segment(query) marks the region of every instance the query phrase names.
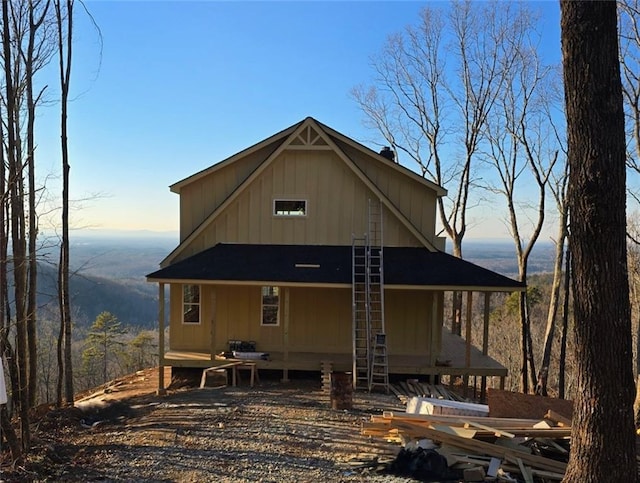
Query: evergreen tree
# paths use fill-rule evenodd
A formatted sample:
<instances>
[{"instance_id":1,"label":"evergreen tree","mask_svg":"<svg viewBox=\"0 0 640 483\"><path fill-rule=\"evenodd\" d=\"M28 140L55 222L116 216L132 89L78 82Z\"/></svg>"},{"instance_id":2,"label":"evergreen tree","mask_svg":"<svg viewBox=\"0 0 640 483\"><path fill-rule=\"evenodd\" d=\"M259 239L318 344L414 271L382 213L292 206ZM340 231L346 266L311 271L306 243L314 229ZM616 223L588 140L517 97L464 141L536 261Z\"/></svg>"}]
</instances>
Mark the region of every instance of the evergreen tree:
<instances>
[{"instance_id":1,"label":"evergreen tree","mask_svg":"<svg viewBox=\"0 0 640 483\"><path fill-rule=\"evenodd\" d=\"M117 357L119 350L124 344L121 339L127 331L116 317L108 311L104 311L97 316L92 325L85 341L85 348L83 352L82 357L85 374L95 382L96 376L101 372L101 377L100 384L105 383L109 378L109 366Z\"/></svg>"}]
</instances>

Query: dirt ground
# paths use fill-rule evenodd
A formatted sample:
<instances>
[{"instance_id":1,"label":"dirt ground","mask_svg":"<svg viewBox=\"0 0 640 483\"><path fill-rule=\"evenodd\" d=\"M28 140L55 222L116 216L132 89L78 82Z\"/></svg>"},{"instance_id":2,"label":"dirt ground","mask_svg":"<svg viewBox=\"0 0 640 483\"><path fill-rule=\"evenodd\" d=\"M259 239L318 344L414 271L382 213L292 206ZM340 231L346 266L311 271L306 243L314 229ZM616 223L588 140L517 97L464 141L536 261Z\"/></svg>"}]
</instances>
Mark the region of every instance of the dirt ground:
<instances>
[{"instance_id":1,"label":"dirt ground","mask_svg":"<svg viewBox=\"0 0 640 483\"><path fill-rule=\"evenodd\" d=\"M156 396L158 369L149 369L120 379L77 398L76 407L62 409L40 408L33 420L34 447L26 464L19 468L12 467L3 453L2 478L6 482L22 481L155 481L159 482L256 481L408 481L381 473L384 461L390 461L399 448L395 445L369 439L360 434L362 421L385 410L403 410L404 406L394 395L354 393L352 409L332 410L328 393L322 389L320 379L296 379L284 384L275 375L261 374L261 382L251 389L245 377L237 387L197 388L197 381L174 380L165 395ZM169 369L164 380L170 381Z\"/></svg>"}]
</instances>

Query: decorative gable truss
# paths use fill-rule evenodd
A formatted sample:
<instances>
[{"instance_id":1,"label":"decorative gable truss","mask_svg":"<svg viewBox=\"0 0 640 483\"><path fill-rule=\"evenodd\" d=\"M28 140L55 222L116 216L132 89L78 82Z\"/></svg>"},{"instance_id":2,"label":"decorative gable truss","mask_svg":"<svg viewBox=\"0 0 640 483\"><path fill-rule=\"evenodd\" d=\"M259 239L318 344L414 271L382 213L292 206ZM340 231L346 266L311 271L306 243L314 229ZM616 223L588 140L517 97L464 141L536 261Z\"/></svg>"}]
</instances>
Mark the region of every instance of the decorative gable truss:
<instances>
[{"instance_id":1,"label":"decorative gable truss","mask_svg":"<svg viewBox=\"0 0 640 483\"><path fill-rule=\"evenodd\" d=\"M288 144L287 149L321 150L330 150L332 149L322 135L311 125L305 125L300 131L293 135Z\"/></svg>"}]
</instances>

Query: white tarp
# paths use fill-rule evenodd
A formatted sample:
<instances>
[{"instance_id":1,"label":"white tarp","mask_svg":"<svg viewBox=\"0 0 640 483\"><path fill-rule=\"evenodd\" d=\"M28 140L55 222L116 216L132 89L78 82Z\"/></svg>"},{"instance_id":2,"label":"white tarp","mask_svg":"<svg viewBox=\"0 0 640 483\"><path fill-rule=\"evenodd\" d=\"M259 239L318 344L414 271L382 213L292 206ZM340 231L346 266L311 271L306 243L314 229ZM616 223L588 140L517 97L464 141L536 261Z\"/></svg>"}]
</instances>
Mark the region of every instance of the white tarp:
<instances>
[{"instance_id":1,"label":"white tarp","mask_svg":"<svg viewBox=\"0 0 640 483\"><path fill-rule=\"evenodd\" d=\"M489 413L489 408L487 405L431 398L421 397L412 397L408 402L406 408L406 413L411 414L424 414L447 415L461 415L486 417Z\"/></svg>"}]
</instances>

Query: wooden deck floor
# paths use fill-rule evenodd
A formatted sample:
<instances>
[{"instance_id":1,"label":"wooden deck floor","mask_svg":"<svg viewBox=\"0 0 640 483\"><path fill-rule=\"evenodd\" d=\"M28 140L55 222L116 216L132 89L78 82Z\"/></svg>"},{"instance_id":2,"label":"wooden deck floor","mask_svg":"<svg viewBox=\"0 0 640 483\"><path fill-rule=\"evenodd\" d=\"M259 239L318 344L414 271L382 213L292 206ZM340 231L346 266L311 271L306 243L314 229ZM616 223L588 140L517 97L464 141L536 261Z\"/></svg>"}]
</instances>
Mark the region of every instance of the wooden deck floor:
<instances>
[{"instance_id":1,"label":"wooden deck floor","mask_svg":"<svg viewBox=\"0 0 640 483\"><path fill-rule=\"evenodd\" d=\"M507 375L507 369L489 356L485 356L476 347L471 347L471 362L468 368L465 363L466 345L464 338L445 332L443 338L442 352L439 358L443 365L430 366L428 356L397 355L389 355L389 373L394 374L435 375L505 376ZM320 371L322 361L331 361L333 370L340 371L352 371L352 353L345 353L275 352L269 352L269 360L256 360L258 369ZM164 364L177 367L210 367L222 362L211 358L210 353L190 351L167 351L164 356Z\"/></svg>"}]
</instances>

